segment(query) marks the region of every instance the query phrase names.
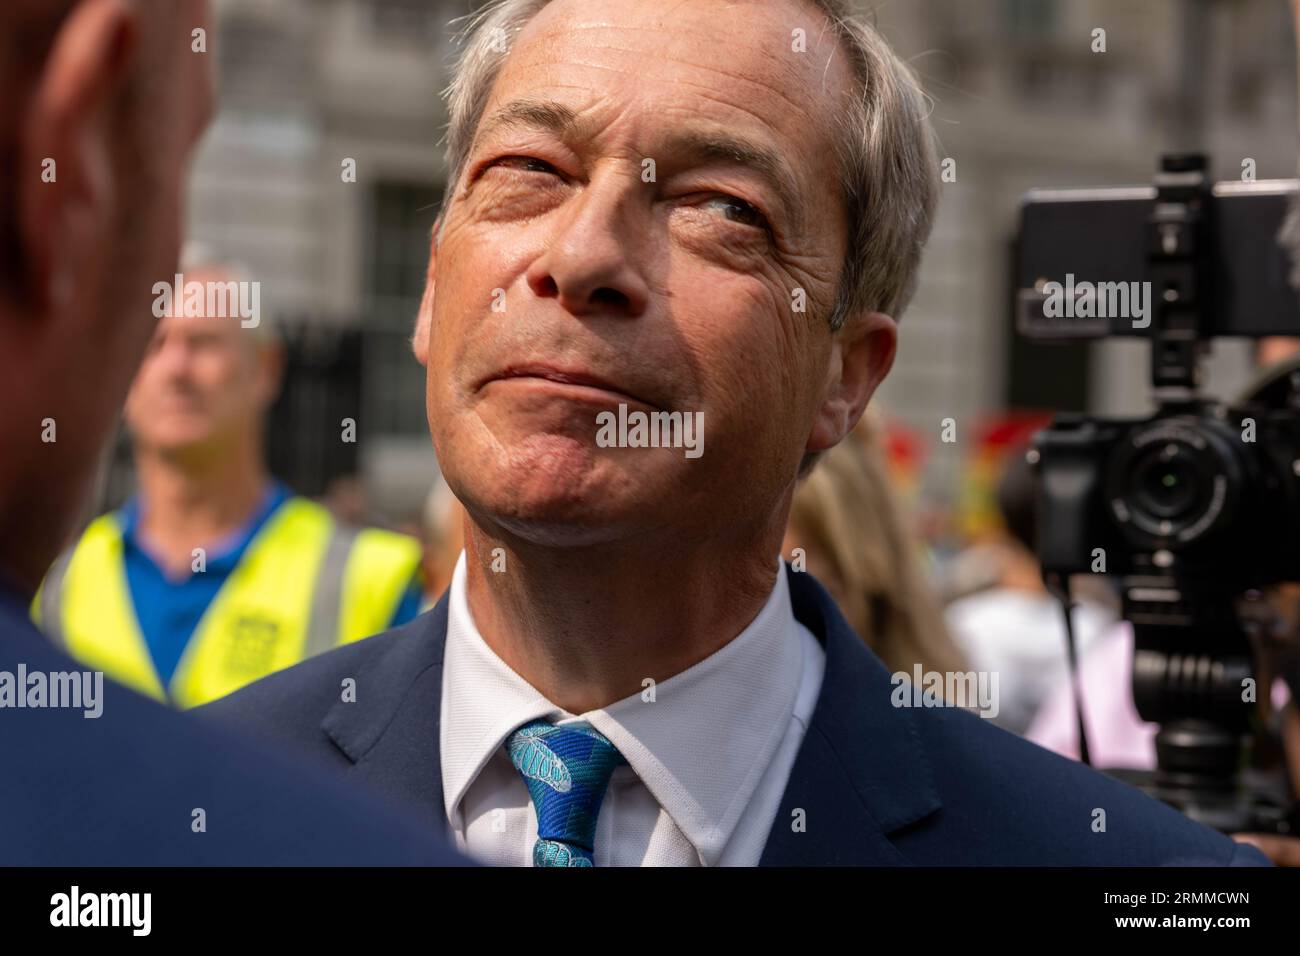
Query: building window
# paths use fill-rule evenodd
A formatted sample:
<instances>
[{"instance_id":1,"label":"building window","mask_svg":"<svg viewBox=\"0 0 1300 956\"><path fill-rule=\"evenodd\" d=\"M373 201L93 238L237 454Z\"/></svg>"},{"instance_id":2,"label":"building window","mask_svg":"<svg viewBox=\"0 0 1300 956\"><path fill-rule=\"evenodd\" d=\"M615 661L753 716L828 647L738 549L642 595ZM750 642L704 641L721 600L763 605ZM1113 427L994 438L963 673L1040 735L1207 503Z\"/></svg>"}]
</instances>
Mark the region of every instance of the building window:
<instances>
[{"instance_id":1,"label":"building window","mask_svg":"<svg viewBox=\"0 0 1300 956\"><path fill-rule=\"evenodd\" d=\"M423 291L431 233L442 191L438 184L380 183L372 191L368 235L369 264L366 271L362 325L364 336L363 384L367 418L373 431L380 434L415 435L427 432L424 402L424 370L414 359L408 344Z\"/></svg>"}]
</instances>

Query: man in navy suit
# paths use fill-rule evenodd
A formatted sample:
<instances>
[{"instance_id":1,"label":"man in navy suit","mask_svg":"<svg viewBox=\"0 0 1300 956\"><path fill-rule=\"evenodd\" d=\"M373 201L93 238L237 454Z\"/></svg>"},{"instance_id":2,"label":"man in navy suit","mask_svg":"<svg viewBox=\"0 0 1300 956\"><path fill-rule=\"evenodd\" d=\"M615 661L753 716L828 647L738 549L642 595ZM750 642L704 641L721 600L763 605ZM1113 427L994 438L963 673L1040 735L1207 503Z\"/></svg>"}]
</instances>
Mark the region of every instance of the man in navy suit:
<instances>
[{"instance_id":1,"label":"man in navy suit","mask_svg":"<svg viewBox=\"0 0 1300 956\"><path fill-rule=\"evenodd\" d=\"M408 804L483 860L518 865L1045 864L1264 863L1264 858L1124 786L1013 737L965 710L911 704L811 577L783 566L778 554L797 477L850 432L894 359L897 317L908 302L935 205L937 162L924 99L911 73L870 27L844 20L838 0L702 1L665 7L640 0L502 0L475 18L449 91L449 186L432 242L428 279L413 344L428 372L426 402L432 437L447 483L466 508L464 554L438 607L413 623L278 673L205 709L326 760Z\"/></svg>"},{"instance_id":2,"label":"man in navy suit","mask_svg":"<svg viewBox=\"0 0 1300 956\"><path fill-rule=\"evenodd\" d=\"M194 32L208 29L207 0L6 0L0 11L0 310L0 736L0 865L369 864L408 865L462 862L433 832L373 796L364 796L300 758L274 753L260 743L181 715L90 672L51 646L31 625L27 612L41 577L72 529L96 462L154 325L150 306L154 281L171 281L177 259L184 166L211 112L212 89L207 57L194 51Z\"/></svg>"}]
</instances>

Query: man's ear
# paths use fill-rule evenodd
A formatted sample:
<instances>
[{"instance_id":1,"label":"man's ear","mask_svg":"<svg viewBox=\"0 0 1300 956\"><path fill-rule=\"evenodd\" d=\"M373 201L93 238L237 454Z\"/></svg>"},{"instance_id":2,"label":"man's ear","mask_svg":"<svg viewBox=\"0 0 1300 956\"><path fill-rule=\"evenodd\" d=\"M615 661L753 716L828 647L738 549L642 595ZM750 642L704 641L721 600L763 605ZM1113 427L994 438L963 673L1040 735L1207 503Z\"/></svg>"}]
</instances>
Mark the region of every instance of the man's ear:
<instances>
[{"instance_id":1,"label":"man's ear","mask_svg":"<svg viewBox=\"0 0 1300 956\"><path fill-rule=\"evenodd\" d=\"M806 452L820 452L835 446L852 430L861 417L873 393L892 367L897 347L897 326L893 318L880 312L867 312L849 316L840 330L833 334L826 386L822 402L816 412L806 447Z\"/></svg>"},{"instance_id":2,"label":"man's ear","mask_svg":"<svg viewBox=\"0 0 1300 956\"><path fill-rule=\"evenodd\" d=\"M94 263L114 237L110 234L117 220L113 156L120 127L113 117L138 52L139 12L124 0L81 0L60 29L21 120L17 196L23 271L23 290L40 312L68 307L78 279L97 270Z\"/></svg>"},{"instance_id":3,"label":"man's ear","mask_svg":"<svg viewBox=\"0 0 1300 956\"><path fill-rule=\"evenodd\" d=\"M429 258L426 276L426 284L419 308L411 343L413 353L421 365L427 365L434 293L438 236L442 221L440 216L432 228Z\"/></svg>"}]
</instances>

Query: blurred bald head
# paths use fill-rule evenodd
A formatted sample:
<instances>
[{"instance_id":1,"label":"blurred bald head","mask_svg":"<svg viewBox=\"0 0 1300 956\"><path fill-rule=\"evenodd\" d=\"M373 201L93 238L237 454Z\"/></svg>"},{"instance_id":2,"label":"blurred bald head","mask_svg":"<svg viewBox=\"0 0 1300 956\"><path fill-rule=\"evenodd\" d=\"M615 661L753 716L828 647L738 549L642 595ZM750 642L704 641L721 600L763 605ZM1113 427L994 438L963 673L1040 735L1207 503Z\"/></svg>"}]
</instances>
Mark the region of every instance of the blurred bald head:
<instances>
[{"instance_id":1,"label":"blurred bald head","mask_svg":"<svg viewBox=\"0 0 1300 956\"><path fill-rule=\"evenodd\" d=\"M0 11L0 185L0 401L7 413L0 417L0 575L32 588L70 531L99 452L116 419L125 392L153 329L152 286L174 273L180 244L184 175L188 159L211 113L213 92L208 54L194 49L195 31L210 29L207 0L3 0Z\"/></svg>"}]
</instances>

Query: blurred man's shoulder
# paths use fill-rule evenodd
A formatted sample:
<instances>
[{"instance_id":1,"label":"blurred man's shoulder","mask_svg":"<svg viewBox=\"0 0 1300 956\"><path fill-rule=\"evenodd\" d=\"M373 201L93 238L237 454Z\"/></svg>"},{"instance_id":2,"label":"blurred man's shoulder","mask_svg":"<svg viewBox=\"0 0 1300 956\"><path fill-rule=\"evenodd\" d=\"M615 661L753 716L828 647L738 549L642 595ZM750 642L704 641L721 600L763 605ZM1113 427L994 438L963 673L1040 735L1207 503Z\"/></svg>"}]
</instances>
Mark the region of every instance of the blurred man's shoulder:
<instances>
[{"instance_id":1,"label":"blurred man's shoulder","mask_svg":"<svg viewBox=\"0 0 1300 956\"><path fill-rule=\"evenodd\" d=\"M16 865L445 865L463 862L428 827L291 754L273 750L257 740L170 709L99 676L99 688L73 707L61 706L48 693L35 703L33 674L43 676L45 688L69 687L85 674L94 688L96 675L52 647L24 622L0 613L0 671L15 679L21 674L28 691L22 708L9 700L0 712L0 760L17 783L0 794L0 863Z\"/></svg>"}]
</instances>

